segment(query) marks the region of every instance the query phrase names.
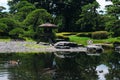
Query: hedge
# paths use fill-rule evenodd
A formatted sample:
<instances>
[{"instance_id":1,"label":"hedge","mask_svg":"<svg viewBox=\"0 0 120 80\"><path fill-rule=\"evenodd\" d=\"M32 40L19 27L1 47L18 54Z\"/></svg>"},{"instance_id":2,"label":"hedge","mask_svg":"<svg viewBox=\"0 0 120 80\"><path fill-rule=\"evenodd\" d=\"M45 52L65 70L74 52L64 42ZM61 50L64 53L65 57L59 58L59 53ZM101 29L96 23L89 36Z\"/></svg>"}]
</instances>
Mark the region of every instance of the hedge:
<instances>
[{"instance_id":1,"label":"hedge","mask_svg":"<svg viewBox=\"0 0 120 80\"><path fill-rule=\"evenodd\" d=\"M109 34L107 31L97 31L92 33L92 38L95 39L107 39Z\"/></svg>"}]
</instances>

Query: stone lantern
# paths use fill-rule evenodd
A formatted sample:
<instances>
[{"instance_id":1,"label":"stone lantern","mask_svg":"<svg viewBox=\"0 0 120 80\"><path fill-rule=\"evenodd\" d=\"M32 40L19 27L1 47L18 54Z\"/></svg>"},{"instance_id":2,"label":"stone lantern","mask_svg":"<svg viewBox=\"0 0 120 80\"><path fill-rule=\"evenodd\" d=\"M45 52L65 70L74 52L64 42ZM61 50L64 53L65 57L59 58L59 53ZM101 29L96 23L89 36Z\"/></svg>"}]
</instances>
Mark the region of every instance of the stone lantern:
<instances>
[{"instance_id":1,"label":"stone lantern","mask_svg":"<svg viewBox=\"0 0 120 80\"><path fill-rule=\"evenodd\" d=\"M41 37L42 41L46 42L50 42L50 43L55 41L55 35L53 30L58 28L57 25L49 23L47 23L39 25L39 28L42 29L42 33L40 35L40 39Z\"/></svg>"}]
</instances>

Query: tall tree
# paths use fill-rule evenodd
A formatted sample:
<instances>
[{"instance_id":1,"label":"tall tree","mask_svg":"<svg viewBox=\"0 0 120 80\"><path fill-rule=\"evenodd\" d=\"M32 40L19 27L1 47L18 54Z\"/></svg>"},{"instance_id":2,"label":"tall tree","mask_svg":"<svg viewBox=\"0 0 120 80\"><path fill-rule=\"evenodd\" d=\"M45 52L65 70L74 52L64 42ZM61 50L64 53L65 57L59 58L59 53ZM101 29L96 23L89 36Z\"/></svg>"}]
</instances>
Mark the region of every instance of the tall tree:
<instances>
[{"instance_id":1,"label":"tall tree","mask_svg":"<svg viewBox=\"0 0 120 80\"><path fill-rule=\"evenodd\" d=\"M23 21L29 13L36 9L35 6L27 1L19 1L21 2L17 2L16 5L12 5L11 7L12 9L9 11L13 13L14 13L15 19L21 21ZM14 6L14 11L12 10L13 9L12 6L13 8Z\"/></svg>"},{"instance_id":2,"label":"tall tree","mask_svg":"<svg viewBox=\"0 0 120 80\"><path fill-rule=\"evenodd\" d=\"M107 13L111 15L116 17L118 20L120 16L120 0L112 0L110 1L114 4L106 6L107 10Z\"/></svg>"},{"instance_id":3,"label":"tall tree","mask_svg":"<svg viewBox=\"0 0 120 80\"><path fill-rule=\"evenodd\" d=\"M98 26L99 28L98 23L98 19L99 15L96 9L99 7L97 6L99 6L97 2L95 1L94 3L90 3L82 7L82 13L80 15L79 19L76 23L79 27L78 28L79 30L84 31L93 31L97 29Z\"/></svg>"},{"instance_id":4,"label":"tall tree","mask_svg":"<svg viewBox=\"0 0 120 80\"><path fill-rule=\"evenodd\" d=\"M81 15L81 7L84 5L86 5L90 3L92 3L96 0L26 0L28 1L35 5L37 8L41 8L45 9L50 13L53 15L58 16L64 16L62 17L61 17L62 19L62 29L60 30L65 31L73 31L77 30L76 28L75 21L76 23L76 19L77 21L79 17L78 17L80 13ZM20 2L20 0L13 0L9 2L9 5L14 4L12 7L11 5L11 12L15 12L15 5ZM60 17L58 17L56 18L60 18Z\"/></svg>"},{"instance_id":5,"label":"tall tree","mask_svg":"<svg viewBox=\"0 0 120 80\"><path fill-rule=\"evenodd\" d=\"M32 37L35 37L33 36L37 34L38 26L43 23L45 23L49 20L51 20L51 15L44 9L37 9L33 11L32 11L23 22L26 27L26 33L25 31L26 36L31 36L29 35L33 34Z\"/></svg>"},{"instance_id":6,"label":"tall tree","mask_svg":"<svg viewBox=\"0 0 120 80\"><path fill-rule=\"evenodd\" d=\"M56 14L58 15L62 15L63 17L63 31L75 31L79 29L76 29L76 25L75 24L76 20L80 19L79 18L79 14L81 14L82 9L81 8L82 6L87 4L90 3L91 3L95 0L64 0L66 1L60 0L62 1L57 2L56 7Z\"/></svg>"},{"instance_id":7,"label":"tall tree","mask_svg":"<svg viewBox=\"0 0 120 80\"><path fill-rule=\"evenodd\" d=\"M112 32L114 32L114 36L120 36L120 32L119 34L120 30L120 25L119 27L120 23L120 0L111 0L113 4L108 6L106 6L107 10L107 15L109 18L109 19L106 23L106 29Z\"/></svg>"}]
</instances>

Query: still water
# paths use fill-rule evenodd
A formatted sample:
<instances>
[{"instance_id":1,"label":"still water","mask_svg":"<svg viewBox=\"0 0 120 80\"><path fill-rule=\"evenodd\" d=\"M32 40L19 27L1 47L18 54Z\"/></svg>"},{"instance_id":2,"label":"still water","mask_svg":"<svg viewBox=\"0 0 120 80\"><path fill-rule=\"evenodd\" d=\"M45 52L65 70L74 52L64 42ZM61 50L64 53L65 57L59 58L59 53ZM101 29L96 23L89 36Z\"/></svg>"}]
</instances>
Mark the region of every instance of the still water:
<instances>
[{"instance_id":1,"label":"still water","mask_svg":"<svg viewBox=\"0 0 120 80\"><path fill-rule=\"evenodd\" d=\"M53 53L49 53L29 54L12 53L8 53L0 54L0 80L120 80L120 54L111 52L112 53L104 53L100 55L89 55L78 53L71 53L71 55L76 54L78 54L75 56L70 58L70 57L63 58L55 57Z\"/></svg>"}]
</instances>

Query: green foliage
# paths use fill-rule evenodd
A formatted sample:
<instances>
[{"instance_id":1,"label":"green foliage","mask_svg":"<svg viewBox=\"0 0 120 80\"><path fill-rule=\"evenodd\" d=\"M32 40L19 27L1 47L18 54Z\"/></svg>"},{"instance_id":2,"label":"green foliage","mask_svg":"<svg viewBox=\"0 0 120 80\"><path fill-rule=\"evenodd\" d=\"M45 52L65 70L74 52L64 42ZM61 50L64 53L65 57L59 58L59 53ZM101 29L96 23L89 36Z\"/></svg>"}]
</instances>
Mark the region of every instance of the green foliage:
<instances>
[{"instance_id":1,"label":"green foliage","mask_svg":"<svg viewBox=\"0 0 120 80\"><path fill-rule=\"evenodd\" d=\"M87 41L90 40L92 40L94 44L102 43L103 44L107 43L112 44L117 41L118 43L120 41L120 37L111 38L105 39L94 39L87 37L79 37L74 35L70 35L72 36L69 36L70 41L75 42L79 44L82 44L87 45Z\"/></svg>"},{"instance_id":2,"label":"green foliage","mask_svg":"<svg viewBox=\"0 0 120 80\"><path fill-rule=\"evenodd\" d=\"M111 30L112 30L113 33L114 31L114 36L116 37L120 36L120 20L118 20L114 21L113 25L114 24Z\"/></svg>"},{"instance_id":3,"label":"green foliage","mask_svg":"<svg viewBox=\"0 0 120 80\"><path fill-rule=\"evenodd\" d=\"M92 38L95 39L104 39L108 38L108 32L106 31L97 31L92 33Z\"/></svg>"},{"instance_id":4,"label":"green foliage","mask_svg":"<svg viewBox=\"0 0 120 80\"><path fill-rule=\"evenodd\" d=\"M5 32L6 28L7 30L7 25L3 23L0 23L0 32Z\"/></svg>"},{"instance_id":5,"label":"green foliage","mask_svg":"<svg viewBox=\"0 0 120 80\"><path fill-rule=\"evenodd\" d=\"M23 26L18 22L13 19L7 18L1 18L0 20L0 24L1 24L0 28L2 31L2 35L5 36L9 36L9 32L14 29L17 28L19 28Z\"/></svg>"},{"instance_id":6,"label":"green foliage","mask_svg":"<svg viewBox=\"0 0 120 80\"><path fill-rule=\"evenodd\" d=\"M21 21L22 21L26 18L29 13L36 9L34 5L26 1L20 1L16 6L16 8L17 12L15 12L16 16L15 14L15 19Z\"/></svg>"},{"instance_id":7,"label":"green foliage","mask_svg":"<svg viewBox=\"0 0 120 80\"><path fill-rule=\"evenodd\" d=\"M5 35L6 37L6 29L8 28L6 24L2 23L0 23L0 38L6 38ZM4 36L5 37L3 37L3 36Z\"/></svg>"},{"instance_id":8,"label":"green foliage","mask_svg":"<svg viewBox=\"0 0 120 80\"><path fill-rule=\"evenodd\" d=\"M118 0L112 0L110 1L114 4L112 5L107 6L107 11L108 21L106 21L106 29L112 32L114 32L114 36L120 36L120 32L119 34L120 30L119 28L120 28L119 24L120 26L120 18L119 20L120 16L120 5L119 7L120 1Z\"/></svg>"},{"instance_id":9,"label":"green foliage","mask_svg":"<svg viewBox=\"0 0 120 80\"><path fill-rule=\"evenodd\" d=\"M119 14L120 10L120 5L119 7L120 1L118 0L111 0L113 4L114 5L107 6L107 12L108 14L116 17L117 20L120 16L120 12Z\"/></svg>"},{"instance_id":10,"label":"green foliage","mask_svg":"<svg viewBox=\"0 0 120 80\"><path fill-rule=\"evenodd\" d=\"M33 39L36 33L36 31L35 33L32 26L28 26L26 31L25 29L24 32L22 35L23 38L32 38Z\"/></svg>"},{"instance_id":11,"label":"green foliage","mask_svg":"<svg viewBox=\"0 0 120 80\"><path fill-rule=\"evenodd\" d=\"M46 21L51 19L51 15L44 9L37 9L33 11L27 16L28 17L24 20L24 24L27 26L32 25L35 31L36 26L37 27L39 27L37 26L43 23L48 22Z\"/></svg>"},{"instance_id":12,"label":"green foliage","mask_svg":"<svg viewBox=\"0 0 120 80\"><path fill-rule=\"evenodd\" d=\"M98 8L98 4L96 1L87 5L82 6L82 14L81 12L80 17L76 22L76 24L81 28L78 28L82 31L90 31L88 32L93 31L97 28L95 27L98 27L98 23L97 25L98 19L98 15L96 9Z\"/></svg>"},{"instance_id":13,"label":"green foliage","mask_svg":"<svg viewBox=\"0 0 120 80\"><path fill-rule=\"evenodd\" d=\"M23 37L33 38L34 37L36 33L32 30L27 30L29 31L25 31Z\"/></svg>"},{"instance_id":14,"label":"green foliage","mask_svg":"<svg viewBox=\"0 0 120 80\"><path fill-rule=\"evenodd\" d=\"M71 36L69 36L70 41L75 42L81 44L86 45L88 40L92 39L88 37L80 37L73 35Z\"/></svg>"},{"instance_id":15,"label":"green foliage","mask_svg":"<svg viewBox=\"0 0 120 80\"><path fill-rule=\"evenodd\" d=\"M118 20L113 16L108 16L107 20L108 18L108 20L105 25L106 25L106 30L110 32L114 32L114 34L113 36L117 37L115 36L120 36L120 32L119 34L120 31L119 26L120 28L119 24L120 26L120 20Z\"/></svg>"},{"instance_id":16,"label":"green foliage","mask_svg":"<svg viewBox=\"0 0 120 80\"><path fill-rule=\"evenodd\" d=\"M21 27L21 24L13 19L6 18L2 18L1 20L0 18L0 23L3 23L7 25L8 29L6 30L10 30L9 31L14 28L17 27Z\"/></svg>"},{"instance_id":17,"label":"green foliage","mask_svg":"<svg viewBox=\"0 0 120 80\"><path fill-rule=\"evenodd\" d=\"M19 37L19 35L24 33L24 29L20 28L15 28L9 32L9 35L16 36L14 37Z\"/></svg>"},{"instance_id":18,"label":"green foliage","mask_svg":"<svg viewBox=\"0 0 120 80\"><path fill-rule=\"evenodd\" d=\"M27 30L25 31L24 36L32 37L36 38L34 37L38 34L41 34L38 32L41 32L37 30L39 30L38 27L40 24L45 23L49 20L51 19L51 15L44 9L37 9L33 11L32 11L23 22L26 27Z\"/></svg>"},{"instance_id":19,"label":"green foliage","mask_svg":"<svg viewBox=\"0 0 120 80\"><path fill-rule=\"evenodd\" d=\"M0 12L0 30L6 32L7 34L12 30L16 28L21 28L25 31L22 36L27 36L35 38L34 36L35 36L40 33L41 32L36 30L38 30L38 26L43 23L46 23L49 19L49 21L54 23L58 25L59 26L58 31L70 31L75 32L73 31L83 32L100 31L104 31L104 30L114 34L113 36L120 36L120 31L119 27L120 23L120 7L119 5L120 1L116 0L111 0L113 3L113 5L110 5L106 7L107 11L106 10L106 14L99 14L96 9L100 6L99 5L95 0L56 0L9 0L8 3L10 7L10 13L6 13ZM86 33L85 34L81 33L83 34L77 34L77 36L84 36L89 37L90 35ZM65 36L69 36L69 34L67 35L63 35ZM3 10L2 6L1 9L2 10ZM51 16L52 15L54 16ZM7 19L4 19L5 18Z\"/></svg>"}]
</instances>

